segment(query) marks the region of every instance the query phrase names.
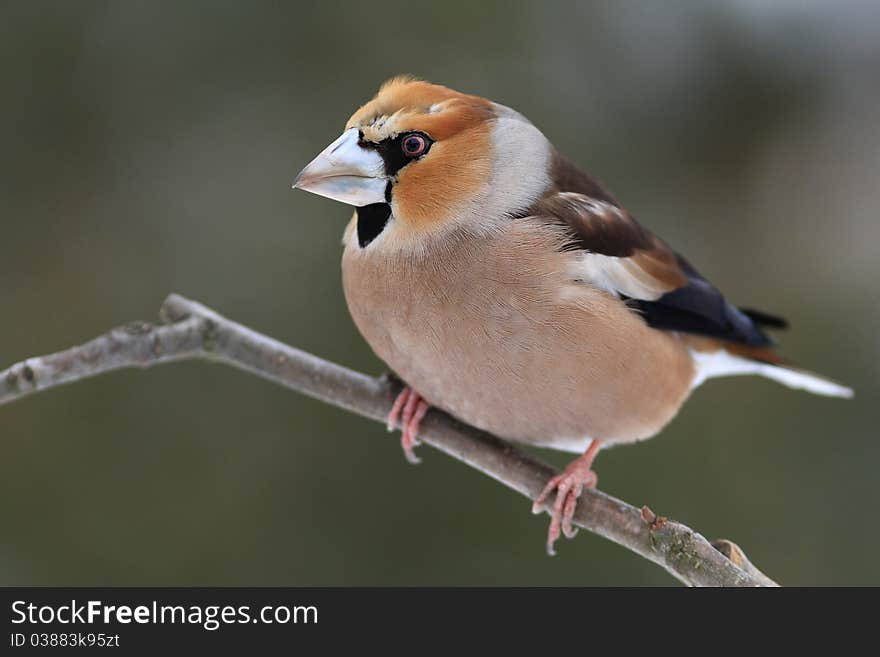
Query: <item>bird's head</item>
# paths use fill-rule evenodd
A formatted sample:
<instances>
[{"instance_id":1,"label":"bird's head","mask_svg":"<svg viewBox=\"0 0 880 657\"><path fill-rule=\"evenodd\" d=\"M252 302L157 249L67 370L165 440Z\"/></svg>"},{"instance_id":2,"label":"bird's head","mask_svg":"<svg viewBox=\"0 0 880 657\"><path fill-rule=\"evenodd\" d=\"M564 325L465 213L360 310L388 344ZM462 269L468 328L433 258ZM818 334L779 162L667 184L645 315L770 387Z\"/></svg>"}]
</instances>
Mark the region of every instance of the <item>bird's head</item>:
<instances>
[{"instance_id":1,"label":"bird's head","mask_svg":"<svg viewBox=\"0 0 880 657\"><path fill-rule=\"evenodd\" d=\"M551 147L544 136L522 116L512 110L480 97L464 94L445 87L407 77L397 77L386 82L375 97L352 115L342 134L301 171L293 186L356 206L358 245L364 249L372 243L388 248L422 247L431 238L455 229L489 231L506 216L524 210L550 186Z\"/></svg>"}]
</instances>

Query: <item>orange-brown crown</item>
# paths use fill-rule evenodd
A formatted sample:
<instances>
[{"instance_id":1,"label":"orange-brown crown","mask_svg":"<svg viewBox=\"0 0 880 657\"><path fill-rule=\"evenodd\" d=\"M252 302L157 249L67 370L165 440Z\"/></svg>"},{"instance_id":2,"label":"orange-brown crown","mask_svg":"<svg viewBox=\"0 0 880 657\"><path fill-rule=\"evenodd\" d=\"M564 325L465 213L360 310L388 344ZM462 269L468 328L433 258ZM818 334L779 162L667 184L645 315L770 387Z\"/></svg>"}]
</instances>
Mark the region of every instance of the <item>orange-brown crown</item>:
<instances>
[{"instance_id":1,"label":"orange-brown crown","mask_svg":"<svg viewBox=\"0 0 880 657\"><path fill-rule=\"evenodd\" d=\"M476 126L495 117L491 102L481 97L461 93L443 86L416 79L410 76L397 76L385 82L375 97L354 113L347 123L346 128L356 127L362 130L366 139L377 141L411 130L423 131L436 140L447 139L462 131Z\"/></svg>"}]
</instances>

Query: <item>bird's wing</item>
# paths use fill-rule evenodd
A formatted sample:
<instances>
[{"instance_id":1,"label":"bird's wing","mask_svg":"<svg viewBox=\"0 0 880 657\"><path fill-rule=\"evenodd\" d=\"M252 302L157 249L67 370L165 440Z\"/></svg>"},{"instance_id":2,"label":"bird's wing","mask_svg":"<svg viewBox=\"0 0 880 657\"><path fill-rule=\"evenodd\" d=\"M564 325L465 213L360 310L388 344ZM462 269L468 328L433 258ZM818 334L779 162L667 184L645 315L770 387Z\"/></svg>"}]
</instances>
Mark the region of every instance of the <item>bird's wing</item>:
<instances>
[{"instance_id":1,"label":"bird's wing","mask_svg":"<svg viewBox=\"0 0 880 657\"><path fill-rule=\"evenodd\" d=\"M574 191L559 191L545 196L532 210L535 215L565 228L569 238L564 248L576 252L574 272L577 278L618 296L642 316L649 325L659 329L697 334L757 347L767 346L772 343L760 326L785 327L784 320L755 311L741 310L727 302L719 290L698 273L692 265L644 227L608 196L602 198Z\"/></svg>"}]
</instances>

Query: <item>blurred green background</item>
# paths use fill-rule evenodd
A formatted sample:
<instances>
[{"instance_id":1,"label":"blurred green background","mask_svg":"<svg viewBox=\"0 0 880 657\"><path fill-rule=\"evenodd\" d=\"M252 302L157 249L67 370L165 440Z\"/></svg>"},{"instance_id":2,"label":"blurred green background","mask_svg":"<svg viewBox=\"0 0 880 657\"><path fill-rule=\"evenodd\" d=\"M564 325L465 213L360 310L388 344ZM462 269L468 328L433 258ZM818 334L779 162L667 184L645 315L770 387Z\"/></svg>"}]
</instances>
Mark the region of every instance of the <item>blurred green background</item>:
<instances>
[{"instance_id":1,"label":"blurred green background","mask_svg":"<svg viewBox=\"0 0 880 657\"><path fill-rule=\"evenodd\" d=\"M607 183L637 217L682 251L735 302L788 316L794 328L781 338L785 355L857 388L853 402L818 398L751 377L709 382L658 439L601 454L598 469L603 490L740 544L756 564L784 584L879 584L877 505L880 256L880 11L872 3L739 1L654 3L452 2L437 3L29 2L5 2L0 23L0 366L78 343L134 318L152 319L166 294L176 290L281 340L369 373L383 370L349 321L340 286L340 235L351 212L340 204L289 189L296 172L339 133L346 118L392 74L407 72L511 105L530 117L567 154ZM191 363L113 374L0 407L0 584L14 585L673 585L662 570L599 538L583 533L551 559L542 552L547 518L531 516L528 502L457 462L422 447L423 465L411 468L384 428L223 366ZM544 452L561 466L569 455Z\"/></svg>"}]
</instances>

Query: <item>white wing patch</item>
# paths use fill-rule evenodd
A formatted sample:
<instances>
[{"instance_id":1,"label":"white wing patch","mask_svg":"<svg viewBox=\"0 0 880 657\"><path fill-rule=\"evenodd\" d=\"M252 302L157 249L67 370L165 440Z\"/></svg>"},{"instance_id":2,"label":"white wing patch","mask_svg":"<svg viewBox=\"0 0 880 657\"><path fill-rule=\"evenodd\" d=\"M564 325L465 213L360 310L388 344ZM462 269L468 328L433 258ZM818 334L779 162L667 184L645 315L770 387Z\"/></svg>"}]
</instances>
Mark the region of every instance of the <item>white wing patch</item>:
<instances>
[{"instance_id":1,"label":"white wing patch","mask_svg":"<svg viewBox=\"0 0 880 657\"><path fill-rule=\"evenodd\" d=\"M668 287L644 270L632 258L611 256L586 251L579 253L571 273L574 278L588 283L617 296L623 295L633 298L649 301L654 301L670 290ZM576 211L610 220L626 221L626 218L620 208L612 204L592 198L582 194L570 192L559 192L556 197L564 201Z\"/></svg>"},{"instance_id":2,"label":"white wing patch","mask_svg":"<svg viewBox=\"0 0 880 657\"><path fill-rule=\"evenodd\" d=\"M585 252L579 255L571 274L577 279L584 281L618 296L622 294L632 298L653 301L659 298L668 291L668 288L642 269L630 259Z\"/></svg>"}]
</instances>

